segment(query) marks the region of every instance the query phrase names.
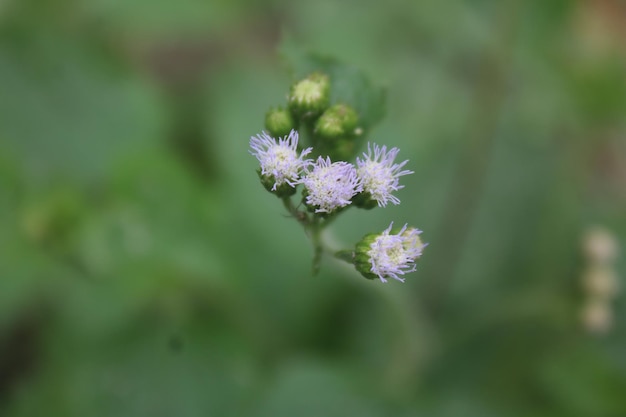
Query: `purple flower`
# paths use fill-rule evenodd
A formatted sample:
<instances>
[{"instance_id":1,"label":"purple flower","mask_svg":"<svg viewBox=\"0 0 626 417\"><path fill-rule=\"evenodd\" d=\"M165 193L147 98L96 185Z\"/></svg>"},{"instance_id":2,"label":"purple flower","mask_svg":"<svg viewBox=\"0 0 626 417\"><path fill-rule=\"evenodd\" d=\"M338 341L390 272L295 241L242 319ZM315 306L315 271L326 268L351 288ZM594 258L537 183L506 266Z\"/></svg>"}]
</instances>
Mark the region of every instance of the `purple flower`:
<instances>
[{"instance_id":1,"label":"purple flower","mask_svg":"<svg viewBox=\"0 0 626 417\"><path fill-rule=\"evenodd\" d=\"M373 199L377 201L379 206L384 207L390 201L394 204L399 204L400 200L391 193L405 187L399 184L399 177L413 173L412 171L407 170L401 171L402 167L409 161L407 160L398 164L394 164L394 160L400 150L395 147L388 151L386 146L379 147L376 143L372 145L368 143L368 152L363 154L364 158L363 160L357 157L357 172L363 187L363 191L369 193Z\"/></svg>"},{"instance_id":2,"label":"purple flower","mask_svg":"<svg viewBox=\"0 0 626 417\"><path fill-rule=\"evenodd\" d=\"M393 278L404 283L404 278L399 276L416 270L415 260L422 255L422 251L425 246L419 237L420 231L414 228L407 228L406 224L397 234L391 234L393 221L388 228L373 239L367 252L371 266L370 271L379 277L382 282L387 282L385 278Z\"/></svg>"},{"instance_id":3,"label":"purple flower","mask_svg":"<svg viewBox=\"0 0 626 417\"><path fill-rule=\"evenodd\" d=\"M257 158L261 166L261 175L271 178L274 182L272 190L285 183L293 187L297 184L301 173L306 167L312 163L311 159L302 159L311 152L313 148L308 148L302 151L299 157L297 152L298 136L298 132L293 129L287 137L279 138L278 142L264 132L250 139L251 154Z\"/></svg>"},{"instance_id":4,"label":"purple flower","mask_svg":"<svg viewBox=\"0 0 626 417\"><path fill-rule=\"evenodd\" d=\"M325 159L320 156L317 160L312 171L307 174L301 181L304 185L307 194L306 201L307 205L315 207L315 212L323 212L330 213L339 208L349 205L353 196L362 190L360 182L355 168L352 164L345 162L339 162L331 163L329 156Z\"/></svg>"}]
</instances>

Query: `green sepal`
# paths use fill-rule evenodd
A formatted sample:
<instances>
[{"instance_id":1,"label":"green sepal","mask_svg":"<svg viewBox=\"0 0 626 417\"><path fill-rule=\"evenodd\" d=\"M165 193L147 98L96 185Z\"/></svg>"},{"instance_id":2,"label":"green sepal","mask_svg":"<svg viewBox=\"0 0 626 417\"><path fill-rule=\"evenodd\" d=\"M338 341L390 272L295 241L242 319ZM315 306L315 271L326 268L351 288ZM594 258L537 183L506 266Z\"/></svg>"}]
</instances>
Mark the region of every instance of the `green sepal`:
<instances>
[{"instance_id":1,"label":"green sepal","mask_svg":"<svg viewBox=\"0 0 626 417\"><path fill-rule=\"evenodd\" d=\"M280 198L290 197L296 193L296 188L284 183L276 187L273 191L272 189L276 180L271 176L267 176L262 174L261 169L257 169L257 174L262 184L267 191L275 195Z\"/></svg>"},{"instance_id":2,"label":"green sepal","mask_svg":"<svg viewBox=\"0 0 626 417\"><path fill-rule=\"evenodd\" d=\"M364 277L371 280L379 278L377 275L372 273L370 268L372 267L370 257L367 253L370 251L371 245L380 234L372 233L364 236L356 245L354 255L353 263L357 271Z\"/></svg>"},{"instance_id":3,"label":"green sepal","mask_svg":"<svg viewBox=\"0 0 626 417\"><path fill-rule=\"evenodd\" d=\"M352 202L355 206L364 209L369 210L378 207L378 202L373 198L369 192L361 192L352 198Z\"/></svg>"},{"instance_id":4,"label":"green sepal","mask_svg":"<svg viewBox=\"0 0 626 417\"><path fill-rule=\"evenodd\" d=\"M308 193L305 188L302 193L302 204L306 207L307 211L311 213L318 218L323 219L327 221L336 216L342 212L346 209L350 207L350 205L342 207L339 207L333 211L329 213L325 212L318 212L314 211L319 207L317 206L308 204L306 200Z\"/></svg>"}]
</instances>

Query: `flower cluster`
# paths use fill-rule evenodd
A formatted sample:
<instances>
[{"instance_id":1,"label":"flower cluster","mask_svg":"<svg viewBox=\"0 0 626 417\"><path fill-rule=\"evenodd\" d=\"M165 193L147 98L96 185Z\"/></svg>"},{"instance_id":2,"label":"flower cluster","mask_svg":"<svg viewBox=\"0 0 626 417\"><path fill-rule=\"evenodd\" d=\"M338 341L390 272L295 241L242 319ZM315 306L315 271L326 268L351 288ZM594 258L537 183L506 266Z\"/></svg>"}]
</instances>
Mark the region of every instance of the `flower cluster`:
<instances>
[{"instance_id":1,"label":"flower cluster","mask_svg":"<svg viewBox=\"0 0 626 417\"><path fill-rule=\"evenodd\" d=\"M329 251L321 239L321 232L341 213L352 207L367 209L400 204L400 199L394 194L401 189L400 178L414 172L404 169L408 161L396 162L400 149L368 143L366 152L355 158L360 141L366 131L360 124L358 112L347 103L330 103L331 80L327 75L317 72L296 83L291 88L286 108L273 108L266 115L265 124L269 134L264 132L250 138L250 153L258 159L260 166L257 172L264 187L282 200L289 213L303 226L313 242L315 252L313 264L314 274L318 269L322 254ZM404 275L415 270L415 264L425 246L419 238L420 231L407 225L398 230L392 229L393 223L381 233L366 235L353 249L336 252L334 256L353 264L365 278L386 282L389 277L404 282ZM291 201L300 188L300 201ZM302 138L312 146L304 148L300 143ZM310 155L317 159L306 159Z\"/></svg>"},{"instance_id":2,"label":"flower cluster","mask_svg":"<svg viewBox=\"0 0 626 417\"><path fill-rule=\"evenodd\" d=\"M257 158L260 164L260 175L263 182L270 185L269 191L274 192L286 184L295 192L295 187L299 184L303 184L305 191L305 204L317 213L331 213L350 204L355 195L361 194L369 201L374 201L383 208L389 201L397 205L401 201L392 193L404 187L399 182L399 177L413 172L401 169L408 161L397 164L393 162L400 149L392 148L389 152L385 146L380 147L375 144L368 144L368 153L363 154L363 159L357 158L357 167L350 163L343 161L332 162L330 157L320 157L315 161L303 158L312 152L312 148L307 148L298 153L297 149L299 137L297 131L292 130L289 135L278 139L268 136L265 132L250 139L251 154Z\"/></svg>"},{"instance_id":3,"label":"flower cluster","mask_svg":"<svg viewBox=\"0 0 626 417\"><path fill-rule=\"evenodd\" d=\"M282 198L288 198L296 192L296 187L300 184L304 186L303 203L316 214L330 215L351 204L354 197L360 195L382 207L388 203L399 204L400 200L392 193L404 187L399 183L399 177L413 172L402 169L407 162L395 163L399 148L392 148L389 152L385 146L380 147L375 144L368 144L368 152L363 154L363 158L357 158L357 166L344 161L331 162L330 157L320 157L315 161L303 158L312 152L312 147L298 152L298 132L292 130L289 135L278 139L273 138L264 133L250 138L251 154L257 158L260 164L260 179L267 189ZM419 238L420 230L406 226L392 234L392 224L380 234L369 234L357 244L354 259L355 267L367 278L378 278L384 283L388 277L404 282L404 278L399 276L415 270L415 260L420 257L425 246Z\"/></svg>"}]
</instances>

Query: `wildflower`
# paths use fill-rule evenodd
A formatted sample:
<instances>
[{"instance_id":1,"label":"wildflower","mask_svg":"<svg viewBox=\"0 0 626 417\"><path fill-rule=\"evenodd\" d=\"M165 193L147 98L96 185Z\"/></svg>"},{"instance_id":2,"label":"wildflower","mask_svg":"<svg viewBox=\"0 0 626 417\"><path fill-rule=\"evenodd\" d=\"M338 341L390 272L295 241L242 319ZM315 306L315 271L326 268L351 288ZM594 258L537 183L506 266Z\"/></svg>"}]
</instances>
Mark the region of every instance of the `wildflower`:
<instances>
[{"instance_id":1,"label":"wildflower","mask_svg":"<svg viewBox=\"0 0 626 417\"><path fill-rule=\"evenodd\" d=\"M408 160L398 164L394 164L394 160L400 150L395 147L388 151L386 146L379 147L376 143L372 145L368 143L368 152L363 154L364 159L357 158L357 173L362 182L363 188L363 192L368 194L365 199L360 199L359 206L367 208L373 207L372 203L377 202L379 207L384 207L389 201L397 205L401 201L391 193L405 187L399 184L399 177L405 175L412 174L413 171L405 170L401 170L408 161Z\"/></svg>"},{"instance_id":2,"label":"wildflower","mask_svg":"<svg viewBox=\"0 0 626 417\"><path fill-rule=\"evenodd\" d=\"M299 156L297 152L298 138L298 131L292 130L288 136L279 139L278 142L264 132L250 139L251 154L255 156L259 161L261 165L260 174L262 181L269 191L276 191L278 187L286 188L285 186L295 189L301 173L308 165L312 163L311 159L302 159L311 152L313 148L308 148L302 151Z\"/></svg>"},{"instance_id":3,"label":"wildflower","mask_svg":"<svg viewBox=\"0 0 626 417\"><path fill-rule=\"evenodd\" d=\"M387 282L386 278L390 277L402 282L405 280L400 276L416 270L415 260L422 256L422 251L425 246L419 237L420 230L413 228L408 228L406 224L400 230L393 233L392 229L393 221L388 228L379 234L368 234L357 244L354 259L355 266L363 276L369 279L379 278L383 283Z\"/></svg>"},{"instance_id":4,"label":"wildflower","mask_svg":"<svg viewBox=\"0 0 626 417\"><path fill-rule=\"evenodd\" d=\"M351 198L357 193L361 191L361 185L357 175L355 167L351 164L346 162L339 162L331 163L329 156L325 159L320 156L314 165L312 172L309 172L301 181L305 186L306 204L310 207L315 208L316 213L323 212L330 213L339 208L347 206L351 203Z\"/></svg>"}]
</instances>

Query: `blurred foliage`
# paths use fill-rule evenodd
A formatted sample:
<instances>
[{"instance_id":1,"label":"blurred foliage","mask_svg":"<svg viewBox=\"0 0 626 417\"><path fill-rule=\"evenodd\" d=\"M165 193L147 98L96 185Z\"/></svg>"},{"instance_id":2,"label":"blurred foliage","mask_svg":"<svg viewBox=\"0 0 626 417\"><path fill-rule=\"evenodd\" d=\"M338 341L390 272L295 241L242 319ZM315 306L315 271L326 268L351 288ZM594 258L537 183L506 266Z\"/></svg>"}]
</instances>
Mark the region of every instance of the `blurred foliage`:
<instances>
[{"instance_id":1,"label":"blurred foliage","mask_svg":"<svg viewBox=\"0 0 626 417\"><path fill-rule=\"evenodd\" d=\"M623 284L626 270L623 253L626 231L626 8L620 0L488 1L291 2L120 0L6 0L0 4L0 395L0 416L429 416L626 416L626 305L623 292L610 303L612 318L605 331L583 326L581 316L585 294L580 281L586 263L581 240L591 225L603 225L623 248L611 266ZM301 45L365 71L376 84L387 84L387 117L370 133L370 139L400 147L415 174L404 178L400 206L352 213L337 221L333 238L349 247L366 232L384 229L391 219L420 226L429 245L416 273L403 284L368 281L339 263L326 261L319 276L311 278L309 241L258 183L255 160L248 153L248 138L261 130L267 107L283 102L291 77L279 58L281 33L287 33Z\"/></svg>"}]
</instances>

